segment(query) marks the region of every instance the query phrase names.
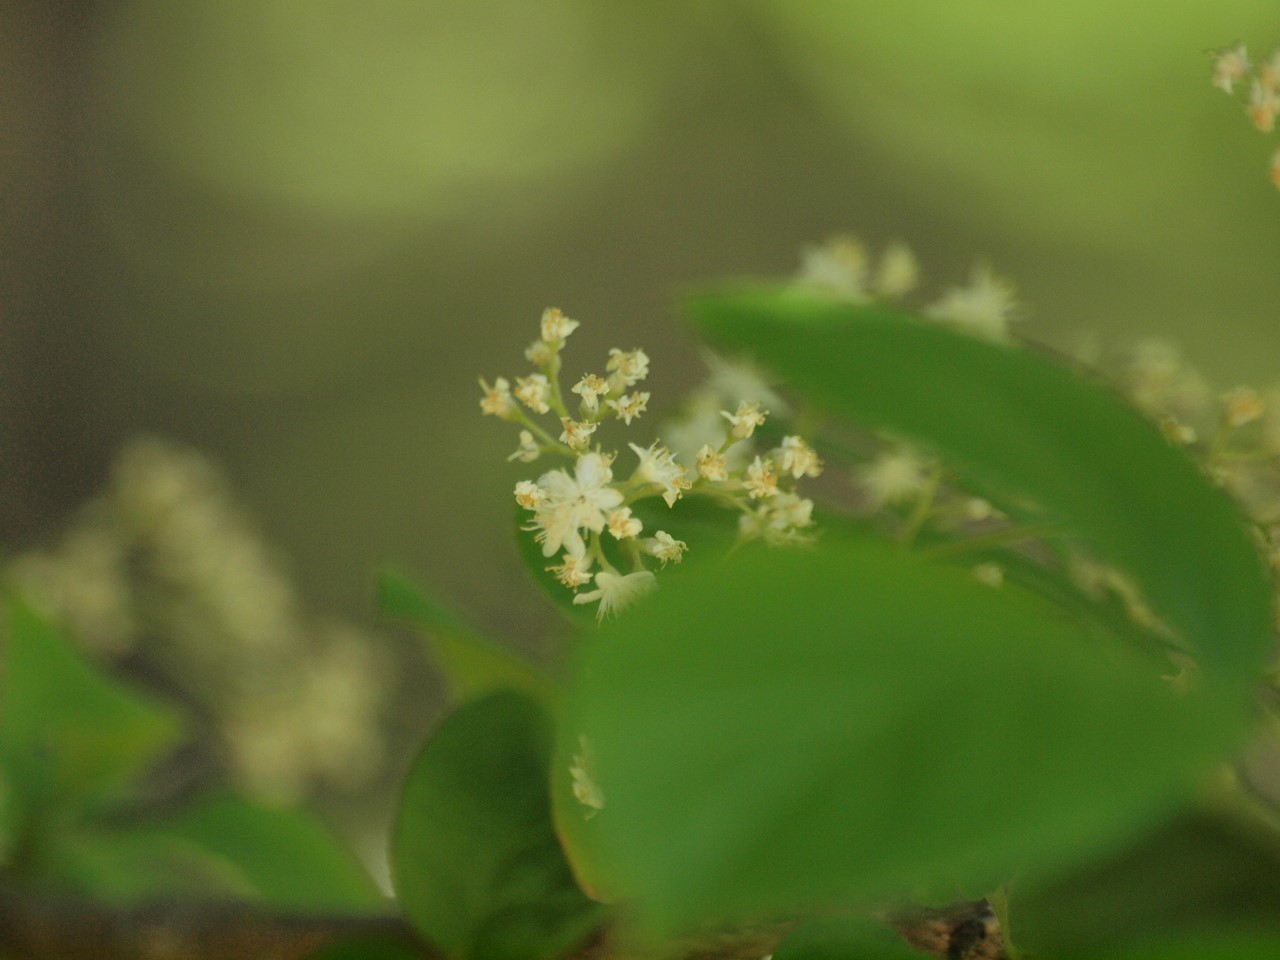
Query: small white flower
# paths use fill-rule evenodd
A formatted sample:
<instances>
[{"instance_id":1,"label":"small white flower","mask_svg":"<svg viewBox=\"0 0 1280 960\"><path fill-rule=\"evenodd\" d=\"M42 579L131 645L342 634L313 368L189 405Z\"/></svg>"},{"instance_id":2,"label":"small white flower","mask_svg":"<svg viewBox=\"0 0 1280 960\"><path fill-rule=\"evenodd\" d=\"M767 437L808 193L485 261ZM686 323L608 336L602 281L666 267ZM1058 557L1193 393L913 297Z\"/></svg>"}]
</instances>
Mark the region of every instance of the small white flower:
<instances>
[{"instance_id":1,"label":"small white flower","mask_svg":"<svg viewBox=\"0 0 1280 960\"><path fill-rule=\"evenodd\" d=\"M721 482L727 479L728 474L725 456L709 444L705 444L699 450L696 457L696 467L699 475L711 482Z\"/></svg>"},{"instance_id":2,"label":"small white flower","mask_svg":"<svg viewBox=\"0 0 1280 960\"><path fill-rule=\"evenodd\" d=\"M637 348L631 351L623 351L618 348L610 348L606 369L610 372L609 383L614 392L620 392L646 378L649 371L649 358L642 349Z\"/></svg>"},{"instance_id":3,"label":"small white flower","mask_svg":"<svg viewBox=\"0 0 1280 960\"><path fill-rule=\"evenodd\" d=\"M721 411L721 415L731 423L731 435L737 439L745 439L751 437L756 428L764 423L769 411L762 410L759 402L740 401L736 413L731 414L726 411Z\"/></svg>"},{"instance_id":4,"label":"small white flower","mask_svg":"<svg viewBox=\"0 0 1280 960\"><path fill-rule=\"evenodd\" d=\"M621 507L607 514L606 521L607 529L616 539L621 540L637 536L643 529L642 522L633 516L630 507Z\"/></svg>"},{"instance_id":5,"label":"small white flower","mask_svg":"<svg viewBox=\"0 0 1280 960\"><path fill-rule=\"evenodd\" d=\"M814 450L799 436L787 436L783 438L778 457L780 468L785 473L790 473L796 480L806 475L816 477L821 474L823 463Z\"/></svg>"},{"instance_id":6,"label":"small white flower","mask_svg":"<svg viewBox=\"0 0 1280 960\"><path fill-rule=\"evenodd\" d=\"M1182 421L1194 423L1209 419L1213 401L1213 392L1208 383L1200 374L1184 362L1177 347L1166 341L1158 339L1144 339L1133 346L1123 374L1126 391L1138 406L1153 416L1172 416Z\"/></svg>"},{"instance_id":7,"label":"small white flower","mask_svg":"<svg viewBox=\"0 0 1280 960\"><path fill-rule=\"evenodd\" d=\"M595 576L596 589L586 593L578 593L573 600L574 604L584 604L599 601L597 619L602 620L607 616L622 610L655 586L655 575L649 571L640 571L625 575L600 571Z\"/></svg>"},{"instance_id":8,"label":"small white flower","mask_svg":"<svg viewBox=\"0 0 1280 960\"><path fill-rule=\"evenodd\" d=\"M1002 342L1008 338L1008 327L1017 306L1012 285L997 277L984 265L978 265L974 269L968 286L952 288L925 310L927 316L985 339Z\"/></svg>"},{"instance_id":9,"label":"small white flower","mask_svg":"<svg viewBox=\"0 0 1280 960\"><path fill-rule=\"evenodd\" d=\"M756 510L743 514L739 519L740 534L744 539L763 538L771 547L809 543L813 536L800 532L813 524L812 515L813 501L785 491L765 500Z\"/></svg>"},{"instance_id":10,"label":"small white flower","mask_svg":"<svg viewBox=\"0 0 1280 960\"><path fill-rule=\"evenodd\" d=\"M555 349L542 340L535 340L525 351L525 358L537 367L545 369L555 358Z\"/></svg>"},{"instance_id":11,"label":"small white flower","mask_svg":"<svg viewBox=\"0 0 1280 960\"><path fill-rule=\"evenodd\" d=\"M1213 85L1231 95L1237 81L1242 80L1252 67L1244 43L1237 43L1236 45L1216 52L1213 67Z\"/></svg>"},{"instance_id":12,"label":"small white flower","mask_svg":"<svg viewBox=\"0 0 1280 960\"><path fill-rule=\"evenodd\" d=\"M687 544L683 541L676 540L664 531L659 530L652 538L647 538L640 543L644 552L660 560L663 567L668 562L680 563L684 553L687 549Z\"/></svg>"},{"instance_id":13,"label":"small white flower","mask_svg":"<svg viewBox=\"0 0 1280 960\"><path fill-rule=\"evenodd\" d=\"M608 460L599 453L588 453L578 458L573 478L563 470L550 471L539 478L537 485L547 494L539 504L531 529L537 531L536 538L542 545L544 556L551 557L563 547L575 555L584 554L585 545L580 532L585 529L598 533L605 529L605 513L621 505L624 496L611 486L612 474Z\"/></svg>"},{"instance_id":14,"label":"small white flower","mask_svg":"<svg viewBox=\"0 0 1280 960\"><path fill-rule=\"evenodd\" d=\"M793 493L782 493L770 500L768 506L768 516L770 524L774 529L787 531L805 528L813 525L812 514L814 504L811 499L800 497Z\"/></svg>"},{"instance_id":15,"label":"small white flower","mask_svg":"<svg viewBox=\"0 0 1280 960\"><path fill-rule=\"evenodd\" d=\"M593 374L585 374L580 381L571 388L571 392L578 394L581 398L581 408L586 412L593 415L598 411L599 403L598 397L609 393L609 386L603 378Z\"/></svg>"},{"instance_id":16,"label":"small white flower","mask_svg":"<svg viewBox=\"0 0 1280 960\"><path fill-rule=\"evenodd\" d=\"M833 237L822 245L806 247L801 254L801 266L797 281L803 285L813 287L850 302L859 303L868 299L866 288L868 268L868 260L865 248L861 242L851 237Z\"/></svg>"},{"instance_id":17,"label":"small white flower","mask_svg":"<svg viewBox=\"0 0 1280 960\"><path fill-rule=\"evenodd\" d=\"M563 430L559 440L575 450L581 451L587 447L590 437L596 430L598 424L572 420L568 418L561 418Z\"/></svg>"},{"instance_id":18,"label":"small white flower","mask_svg":"<svg viewBox=\"0 0 1280 960\"><path fill-rule=\"evenodd\" d=\"M553 572L559 582L563 585L574 590L593 579L590 570L592 560L590 556L565 553L560 564L544 568L549 572Z\"/></svg>"},{"instance_id":19,"label":"small white flower","mask_svg":"<svg viewBox=\"0 0 1280 960\"><path fill-rule=\"evenodd\" d=\"M964 515L967 520L973 522L981 522L994 519L1001 519L1005 516L986 499L974 497L966 500L964 504Z\"/></svg>"},{"instance_id":20,"label":"small white flower","mask_svg":"<svg viewBox=\"0 0 1280 960\"><path fill-rule=\"evenodd\" d=\"M756 456L751 464L747 468L744 486L751 498L758 499L763 499L774 496L778 493L778 477L774 464L770 459L766 459Z\"/></svg>"},{"instance_id":21,"label":"small white flower","mask_svg":"<svg viewBox=\"0 0 1280 960\"><path fill-rule=\"evenodd\" d=\"M650 397L650 392L638 392L634 394L627 394L615 399L607 400L606 405L614 410L627 426L631 425L631 421L647 409L647 404Z\"/></svg>"},{"instance_id":22,"label":"small white flower","mask_svg":"<svg viewBox=\"0 0 1280 960\"><path fill-rule=\"evenodd\" d=\"M1248 387L1238 387L1220 396L1220 400L1222 404L1224 421L1233 428L1242 426L1261 418L1266 410L1265 402L1256 391Z\"/></svg>"},{"instance_id":23,"label":"small white flower","mask_svg":"<svg viewBox=\"0 0 1280 960\"><path fill-rule=\"evenodd\" d=\"M914 289L918 282L919 268L915 255L907 245L899 242L889 245L882 255L871 284L878 295L891 299L899 298Z\"/></svg>"},{"instance_id":24,"label":"small white flower","mask_svg":"<svg viewBox=\"0 0 1280 960\"><path fill-rule=\"evenodd\" d=\"M1265 85L1256 79L1252 82L1249 100L1246 106L1246 112L1257 130L1263 133L1271 133L1275 126L1275 120L1280 111L1280 92L1273 86Z\"/></svg>"},{"instance_id":25,"label":"small white flower","mask_svg":"<svg viewBox=\"0 0 1280 960\"><path fill-rule=\"evenodd\" d=\"M513 408L509 382L504 377L498 377L491 387L482 377L479 382L485 394L479 402L484 415L492 415L505 418L512 412Z\"/></svg>"},{"instance_id":26,"label":"small white flower","mask_svg":"<svg viewBox=\"0 0 1280 960\"><path fill-rule=\"evenodd\" d=\"M1171 416L1164 416L1158 422L1159 430L1166 440L1173 444L1181 446L1189 446L1195 443L1198 437L1197 433L1194 427Z\"/></svg>"},{"instance_id":27,"label":"small white flower","mask_svg":"<svg viewBox=\"0 0 1280 960\"><path fill-rule=\"evenodd\" d=\"M546 491L535 483L526 480L517 483L514 491L516 500L519 505L527 509L536 509L547 497Z\"/></svg>"},{"instance_id":28,"label":"small white flower","mask_svg":"<svg viewBox=\"0 0 1280 960\"><path fill-rule=\"evenodd\" d=\"M727 404L736 404L750 398L758 401L780 415L785 415L789 410L788 404L771 386L765 371L748 361L738 358L730 360L708 351L703 351L703 358L709 371L706 389Z\"/></svg>"},{"instance_id":29,"label":"small white flower","mask_svg":"<svg viewBox=\"0 0 1280 960\"><path fill-rule=\"evenodd\" d=\"M579 750L573 755L569 771L572 781L572 791L576 800L585 808L584 818L589 819L597 814L605 805L604 795L595 780L589 744L585 735L579 735Z\"/></svg>"},{"instance_id":30,"label":"small white flower","mask_svg":"<svg viewBox=\"0 0 1280 960\"><path fill-rule=\"evenodd\" d=\"M974 566L971 570L972 576L981 583L992 588L998 588L1002 586L1004 581L1004 570L998 563L983 563Z\"/></svg>"},{"instance_id":31,"label":"small white flower","mask_svg":"<svg viewBox=\"0 0 1280 960\"><path fill-rule=\"evenodd\" d=\"M669 507L673 507L675 503L692 484L687 478L685 468L677 463L669 450L656 441L647 449L629 443L630 448L636 453L640 461L632 476L634 482L657 484L663 488L662 496Z\"/></svg>"},{"instance_id":32,"label":"small white flower","mask_svg":"<svg viewBox=\"0 0 1280 960\"><path fill-rule=\"evenodd\" d=\"M928 484L930 469L928 461L909 448L905 447L882 454L870 464L860 470L860 479L873 506L878 508L886 504L902 502L920 494Z\"/></svg>"},{"instance_id":33,"label":"small white flower","mask_svg":"<svg viewBox=\"0 0 1280 960\"><path fill-rule=\"evenodd\" d=\"M517 378L514 396L534 412L538 414L546 414L550 409L547 400L550 395L550 385L546 375L536 373L528 376Z\"/></svg>"},{"instance_id":34,"label":"small white flower","mask_svg":"<svg viewBox=\"0 0 1280 960\"><path fill-rule=\"evenodd\" d=\"M541 319L541 337L543 342L554 348L558 347L579 326L579 322L566 317L559 308L547 308L543 313Z\"/></svg>"},{"instance_id":35,"label":"small white flower","mask_svg":"<svg viewBox=\"0 0 1280 960\"><path fill-rule=\"evenodd\" d=\"M1259 81L1263 86L1275 89L1280 89L1280 48L1272 50L1267 59L1259 66L1257 76Z\"/></svg>"},{"instance_id":36,"label":"small white flower","mask_svg":"<svg viewBox=\"0 0 1280 960\"><path fill-rule=\"evenodd\" d=\"M519 434L519 447L508 457L508 461L515 460L522 462L532 462L539 457L541 450L530 431L522 429Z\"/></svg>"}]
</instances>

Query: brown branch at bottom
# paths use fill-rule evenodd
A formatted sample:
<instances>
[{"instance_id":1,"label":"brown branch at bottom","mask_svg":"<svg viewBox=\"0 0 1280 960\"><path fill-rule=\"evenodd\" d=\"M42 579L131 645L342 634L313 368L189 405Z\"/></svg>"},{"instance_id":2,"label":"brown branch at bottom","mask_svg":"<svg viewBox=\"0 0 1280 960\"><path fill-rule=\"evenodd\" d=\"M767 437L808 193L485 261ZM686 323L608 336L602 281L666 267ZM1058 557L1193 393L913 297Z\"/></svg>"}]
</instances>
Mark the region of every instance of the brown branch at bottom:
<instances>
[{"instance_id":1,"label":"brown branch at bottom","mask_svg":"<svg viewBox=\"0 0 1280 960\"><path fill-rule=\"evenodd\" d=\"M400 916L378 915L273 912L266 904L161 902L137 907L123 907L73 899L48 897L0 886L0 956L7 960L305 960L318 951L348 941L372 939L402 943L424 960L446 960L444 953L421 940ZM1004 956L998 924L987 901L962 902L945 909L904 911L883 918L911 946L931 956L967 960L1001 960ZM787 923L700 936L672 944L670 954L692 960L752 960L772 952L796 924ZM601 930L573 954L574 960L606 960L614 952L609 931Z\"/></svg>"},{"instance_id":2,"label":"brown branch at bottom","mask_svg":"<svg viewBox=\"0 0 1280 960\"><path fill-rule=\"evenodd\" d=\"M247 904L205 904L158 903L140 907L116 907L80 900L41 897L31 893L0 888L0 955L7 960L302 960L320 949L352 939L369 938L390 939L412 947L426 960L444 960L444 955L421 942L402 919L394 916L291 913L269 912L266 907Z\"/></svg>"},{"instance_id":3,"label":"brown branch at bottom","mask_svg":"<svg viewBox=\"0 0 1280 960\"><path fill-rule=\"evenodd\" d=\"M954 960L1002 960L1006 957L1002 932L996 915L989 901L984 899L975 901L959 901L945 908L918 908L896 912L886 919L909 946L932 956Z\"/></svg>"}]
</instances>

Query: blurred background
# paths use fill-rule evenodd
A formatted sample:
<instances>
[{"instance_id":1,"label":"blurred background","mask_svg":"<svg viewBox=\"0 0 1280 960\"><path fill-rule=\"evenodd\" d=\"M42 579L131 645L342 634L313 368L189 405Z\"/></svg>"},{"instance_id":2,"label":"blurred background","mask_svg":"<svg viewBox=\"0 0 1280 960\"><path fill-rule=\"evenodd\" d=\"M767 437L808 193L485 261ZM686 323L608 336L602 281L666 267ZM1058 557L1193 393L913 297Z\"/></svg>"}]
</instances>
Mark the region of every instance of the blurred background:
<instances>
[{"instance_id":1,"label":"blurred background","mask_svg":"<svg viewBox=\"0 0 1280 960\"><path fill-rule=\"evenodd\" d=\"M1268 0L1201 0L1183 3L868 2L596 3L589 0L371 0L8 1L0 5L0 445L0 523L9 556L64 554L73 525L129 530L126 547L90 543L88 567L136 562L144 546L154 577L173 579L172 532L158 531L155 502L194 497L207 507L188 542L234 541L212 566L259 587L271 579L276 623L313 638L336 621L372 639L338 648L320 703L369 663L411 655L370 631L373 570L394 562L509 643L543 656L553 652L557 621L520 572L511 533L514 430L479 414L477 376L519 375L542 308L555 304L582 321L567 362L596 370L608 348L643 346L652 359L655 409L700 379L701 360L675 309L679 289L730 275L789 275L802 247L840 230L913 245L931 291L963 281L978 258L1017 284L1028 336L1067 346L1088 332L1109 343L1155 335L1175 340L1217 385L1268 384L1280 375L1280 196L1265 175L1275 143L1251 129L1239 104L1211 87L1208 50L1244 40L1258 57L1280 40L1280 18ZM358 708L409 740L429 719L436 694L427 676L410 670L394 699L369 693ZM174 661L213 676L225 662L216 640L192 635ZM179 631L191 612L119 627L117 633ZM254 671L254 639L227 655Z\"/></svg>"}]
</instances>

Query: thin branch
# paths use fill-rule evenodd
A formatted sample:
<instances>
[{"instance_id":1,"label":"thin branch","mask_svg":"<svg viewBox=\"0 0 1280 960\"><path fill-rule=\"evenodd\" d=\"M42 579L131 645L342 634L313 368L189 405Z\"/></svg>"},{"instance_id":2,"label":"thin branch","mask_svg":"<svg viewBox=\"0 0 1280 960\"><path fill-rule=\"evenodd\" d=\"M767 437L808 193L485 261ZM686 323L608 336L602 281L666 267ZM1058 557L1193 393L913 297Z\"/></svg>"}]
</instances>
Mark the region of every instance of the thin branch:
<instances>
[{"instance_id":1,"label":"thin branch","mask_svg":"<svg viewBox=\"0 0 1280 960\"><path fill-rule=\"evenodd\" d=\"M444 954L419 940L401 918L395 916L288 913L275 913L260 905L163 902L137 907L112 907L84 900L38 896L32 893L0 888L0 955L9 960L259 960L302 960L319 950L349 940L369 938L399 942L417 951L425 960L445 960Z\"/></svg>"}]
</instances>

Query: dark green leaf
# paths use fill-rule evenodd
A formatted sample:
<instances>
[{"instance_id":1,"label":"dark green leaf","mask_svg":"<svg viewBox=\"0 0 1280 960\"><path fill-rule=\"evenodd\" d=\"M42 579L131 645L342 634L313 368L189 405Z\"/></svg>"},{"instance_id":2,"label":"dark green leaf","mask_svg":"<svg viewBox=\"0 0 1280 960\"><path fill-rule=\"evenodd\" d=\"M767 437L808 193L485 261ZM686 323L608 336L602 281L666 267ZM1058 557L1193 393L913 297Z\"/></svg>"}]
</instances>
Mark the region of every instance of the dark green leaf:
<instances>
[{"instance_id":1,"label":"dark green leaf","mask_svg":"<svg viewBox=\"0 0 1280 960\"><path fill-rule=\"evenodd\" d=\"M1273 960L1280 955L1280 935L1260 935L1247 932L1225 931L1217 935L1153 940L1144 945L1116 951L1094 952L1067 957L1061 960Z\"/></svg>"},{"instance_id":2,"label":"dark green leaf","mask_svg":"<svg viewBox=\"0 0 1280 960\"><path fill-rule=\"evenodd\" d=\"M1165 442L1154 428L1108 390L1030 350L991 344L882 306L853 307L794 290L760 289L692 297L687 306L701 328L718 346L745 350L837 415L865 425L890 429L930 443L985 485L1030 496L1059 515L1100 553L1135 574L1154 606L1196 646L1210 673L1245 690L1270 649L1270 593L1266 573L1241 517L1223 494L1208 484L1188 457Z\"/></svg>"},{"instance_id":3,"label":"dark green leaf","mask_svg":"<svg viewBox=\"0 0 1280 960\"><path fill-rule=\"evenodd\" d=\"M598 909L576 887L552 827L547 783L551 744L550 720L534 702L516 692L503 692L462 706L438 729L412 767L404 789L392 843L392 864L397 893L406 915L422 934L454 957L521 958L528 960L559 956L588 937L598 920Z\"/></svg>"},{"instance_id":4,"label":"dark green leaf","mask_svg":"<svg viewBox=\"0 0 1280 960\"><path fill-rule=\"evenodd\" d=\"M253 892L236 869L189 840L156 828L106 829L82 825L61 829L41 848L39 857L24 871L28 880L63 895L74 895L105 903L130 904L177 898L215 898L250 897Z\"/></svg>"},{"instance_id":5,"label":"dark green leaf","mask_svg":"<svg viewBox=\"0 0 1280 960\"><path fill-rule=\"evenodd\" d=\"M408 624L422 633L458 699L470 699L495 689L512 688L524 690L545 703L555 695L552 680L531 665L508 652L461 619L456 613L412 583L405 575L393 570L385 570L379 575L377 583L377 610L387 619Z\"/></svg>"},{"instance_id":6,"label":"dark green leaf","mask_svg":"<svg viewBox=\"0 0 1280 960\"><path fill-rule=\"evenodd\" d=\"M1081 861L1170 812L1211 759L1240 736L1241 718L1210 690L1179 698L1134 654L1075 630L1045 604L1009 585L998 591L976 584L968 574L879 543L829 544L808 552L749 550L665 584L637 613L609 626L586 645L567 708L553 780L558 820L583 883L603 894L637 899L657 928L672 928L710 918L752 917L834 903L863 903L931 890L941 898L989 890L1016 871L1032 877ZM603 793L604 807L594 816L574 798L570 767L586 770Z\"/></svg>"},{"instance_id":7,"label":"dark green leaf","mask_svg":"<svg viewBox=\"0 0 1280 960\"><path fill-rule=\"evenodd\" d=\"M16 820L113 793L161 756L176 742L180 727L172 712L110 677L75 652L59 630L17 598L8 598L8 627L0 685L0 759Z\"/></svg>"},{"instance_id":8,"label":"dark green leaf","mask_svg":"<svg viewBox=\"0 0 1280 960\"><path fill-rule=\"evenodd\" d=\"M1016 882L1011 897L1013 936L1019 945L1038 955L1088 957L1105 955L1109 947L1138 940L1188 939L1207 930L1268 930L1280 936L1280 844L1274 834L1217 813L1198 812L1179 818L1107 857L1038 888Z\"/></svg>"},{"instance_id":9,"label":"dark green leaf","mask_svg":"<svg viewBox=\"0 0 1280 960\"><path fill-rule=\"evenodd\" d=\"M301 811L267 807L230 794L207 797L162 825L166 832L194 844L206 852L219 858L236 871L257 896L277 905L300 910L376 910L385 907L385 899L353 854L336 839L330 830L312 816Z\"/></svg>"},{"instance_id":10,"label":"dark green leaf","mask_svg":"<svg viewBox=\"0 0 1280 960\"><path fill-rule=\"evenodd\" d=\"M268 808L226 793L206 798L175 815L147 824L83 825L58 833L36 867L39 878L61 890L113 902L142 902L179 896L260 900L295 911L374 911L386 908L386 901L357 860L314 817L300 811Z\"/></svg>"}]
</instances>

